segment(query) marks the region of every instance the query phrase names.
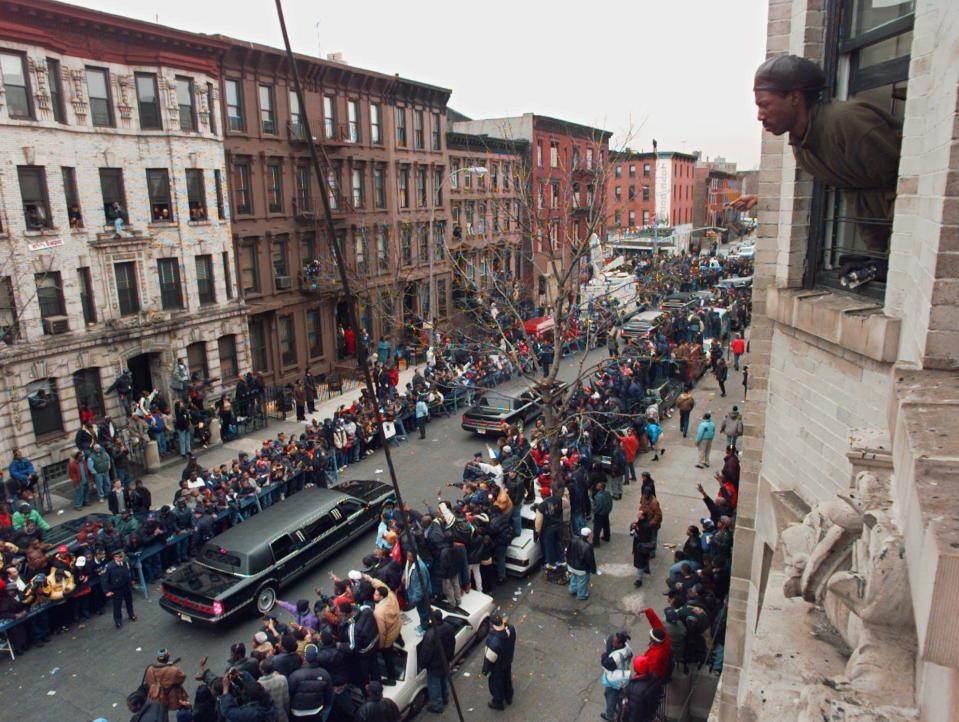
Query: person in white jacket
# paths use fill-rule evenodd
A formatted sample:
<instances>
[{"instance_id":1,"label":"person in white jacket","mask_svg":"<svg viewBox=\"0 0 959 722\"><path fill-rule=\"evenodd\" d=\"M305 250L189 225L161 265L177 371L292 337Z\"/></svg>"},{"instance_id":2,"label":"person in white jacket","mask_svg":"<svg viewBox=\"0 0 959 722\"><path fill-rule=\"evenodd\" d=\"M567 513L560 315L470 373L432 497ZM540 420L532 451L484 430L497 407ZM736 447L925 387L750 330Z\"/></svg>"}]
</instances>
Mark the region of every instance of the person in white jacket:
<instances>
[{"instance_id":1,"label":"person in white jacket","mask_svg":"<svg viewBox=\"0 0 959 722\"><path fill-rule=\"evenodd\" d=\"M603 686L606 705L605 711L600 715L602 719L612 722L617 719L623 690L630 680L632 671L632 660L634 653L628 643L629 635L624 631L619 631L609 636L606 641L606 650L600 659L603 670L601 681Z\"/></svg>"}]
</instances>

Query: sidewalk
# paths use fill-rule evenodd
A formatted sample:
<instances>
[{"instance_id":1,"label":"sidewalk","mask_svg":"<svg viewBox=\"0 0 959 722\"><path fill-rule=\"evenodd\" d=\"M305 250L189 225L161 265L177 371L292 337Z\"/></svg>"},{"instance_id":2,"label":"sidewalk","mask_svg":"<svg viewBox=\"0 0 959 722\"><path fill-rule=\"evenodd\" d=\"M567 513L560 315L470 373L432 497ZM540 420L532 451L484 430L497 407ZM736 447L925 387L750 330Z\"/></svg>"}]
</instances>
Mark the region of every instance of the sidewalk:
<instances>
[{"instance_id":1,"label":"sidewalk","mask_svg":"<svg viewBox=\"0 0 959 722\"><path fill-rule=\"evenodd\" d=\"M282 431L288 436L300 434L306 425L315 419L320 422L331 417L342 406L349 406L360 397L365 384L361 383L355 388L316 404L316 411L306 416L306 422L295 421L295 413L291 412L285 421L270 419L268 426L260 431L206 449L198 448L193 452L204 468L227 463L237 457L240 452L252 453L261 447L263 440L275 438ZM155 508L172 503L173 496L178 487L185 462L179 463L168 462L161 470L141 476L145 486L150 490ZM81 512L73 508L72 497L52 492L53 510L45 515L46 520L52 525L72 520L90 513L108 513L107 504L94 502ZM402 390L411 381L417 368L426 368L422 365L410 367L400 372L398 386Z\"/></svg>"}]
</instances>

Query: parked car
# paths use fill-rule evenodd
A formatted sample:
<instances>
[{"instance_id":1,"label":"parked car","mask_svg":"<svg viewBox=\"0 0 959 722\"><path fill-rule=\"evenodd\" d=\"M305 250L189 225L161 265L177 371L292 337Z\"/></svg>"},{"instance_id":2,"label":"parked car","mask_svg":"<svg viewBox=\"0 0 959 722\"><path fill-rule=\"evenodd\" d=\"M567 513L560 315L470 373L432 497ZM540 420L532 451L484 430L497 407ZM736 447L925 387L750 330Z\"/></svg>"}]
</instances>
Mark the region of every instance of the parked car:
<instances>
[{"instance_id":1,"label":"parked car","mask_svg":"<svg viewBox=\"0 0 959 722\"><path fill-rule=\"evenodd\" d=\"M620 335L622 339L627 340L641 337L647 334L656 327L664 315L662 311L645 311L636 315L622 325L622 329Z\"/></svg>"},{"instance_id":2,"label":"parked car","mask_svg":"<svg viewBox=\"0 0 959 722\"><path fill-rule=\"evenodd\" d=\"M384 697L395 702L404 719L409 719L421 712L428 702L427 677L426 671L419 665L418 652L422 637L417 634L418 617L415 611L401 612L401 633L394 646L396 684L384 686ZM441 603L434 603L433 608L442 611L445 621L456 629L453 659L449 660L451 664L462 659L470 649L484 639L489 629L489 618L494 608L492 597L474 590L463 595L457 608ZM382 656L377 655L381 676L386 676L386 668ZM354 703L360 703L362 693L353 687Z\"/></svg>"},{"instance_id":3,"label":"parked car","mask_svg":"<svg viewBox=\"0 0 959 722\"><path fill-rule=\"evenodd\" d=\"M498 435L504 433L506 426L520 422L527 425L542 413L541 399L538 393L532 390L527 390L517 396L513 396L497 392L488 392L479 397L472 406L463 413L460 426L465 430L480 434Z\"/></svg>"},{"instance_id":4,"label":"parked car","mask_svg":"<svg viewBox=\"0 0 959 722\"><path fill-rule=\"evenodd\" d=\"M262 615L274 606L279 590L361 535L378 522L382 508L394 500L392 486L375 480L354 480L332 488L308 488L268 508L213 538L202 546L196 558L162 579L161 607L186 622L214 625L252 608Z\"/></svg>"},{"instance_id":5,"label":"parked car","mask_svg":"<svg viewBox=\"0 0 959 722\"><path fill-rule=\"evenodd\" d=\"M522 530L519 536L514 538L507 549L506 558L506 571L513 576L525 576L531 572L541 560L543 555L540 543L534 540L535 511L533 504L523 504L521 512Z\"/></svg>"}]
</instances>

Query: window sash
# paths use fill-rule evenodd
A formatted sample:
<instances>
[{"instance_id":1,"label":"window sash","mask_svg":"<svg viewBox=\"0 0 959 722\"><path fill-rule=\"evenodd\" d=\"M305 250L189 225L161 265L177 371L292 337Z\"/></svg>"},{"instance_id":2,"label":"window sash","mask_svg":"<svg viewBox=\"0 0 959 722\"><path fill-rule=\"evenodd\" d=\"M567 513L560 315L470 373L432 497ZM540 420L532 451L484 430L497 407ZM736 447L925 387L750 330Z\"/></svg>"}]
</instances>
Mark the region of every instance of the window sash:
<instances>
[{"instance_id":1,"label":"window sash","mask_svg":"<svg viewBox=\"0 0 959 722\"><path fill-rule=\"evenodd\" d=\"M377 104L371 104L370 107L371 129L371 142L378 145L383 143L381 107Z\"/></svg>"},{"instance_id":2,"label":"window sash","mask_svg":"<svg viewBox=\"0 0 959 722\"><path fill-rule=\"evenodd\" d=\"M117 290L119 311L121 315L132 315L140 312L140 304L135 262L122 262L114 264L114 270Z\"/></svg>"},{"instance_id":3,"label":"window sash","mask_svg":"<svg viewBox=\"0 0 959 722\"><path fill-rule=\"evenodd\" d=\"M219 338L217 342L221 377L223 379L232 379L238 376L238 364L236 344L236 340L234 335L226 335Z\"/></svg>"},{"instance_id":4,"label":"window sash","mask_svg":"<svg viewBox=\"0 0 959 722\"><path fill-rule=\"evenodd\" d=\"M203 305L211 304L216 302L212 256L207 254L195 256L196 273L197 277L198 301Z\"/></svg>"},{"instance_id":5,"label":"window sash","mask_svg":"<svg viewBox=\"0 0 959 722\"><path fill-rule=\"evenodd\" d=\"M178 76L175 78L176 86L176 97L178 106L180 130L193 131L197 129L194 94L194 84L192 79L184 77Z\"/></svg>"},{"instance_id":6,"label":"window sash","mask_svg":"<svg viewBox=\"0 0 959 722\"><path fill-rule=\"evenodd\" d=\"M283 209L282 184L282 167L278 164L270 164L267 166L268 194L268 210L273 213L281 213Z\"/></svg>"},{"instance_id":7,"label":"window sash","mask_svg":"<svg viewBox=\"0 0 959 722\"><path fill-rule=\"evenodd\" d=\"M41 318L48 318L54 316L62 316L66 315L60 272L47 272L35 274L36 293L41 314Z\"/></svg>"},{"instance_id":8,"label":"window sash","mask_svg":"<svg viewBox=\"0 0 959 722\"><path fill-rule=\"evenodd\" d=\"M161 296L161 307L165 310L184 308L179 262L177 258L158 259L158 274Z\"/></svg>"},{"instance_id":9,"label":"window sash","mask_svg":"<svg viewBox=\"0 0 959 722\"><path fill-rule=\"evenodd\" d=\"M257 245L255 241L247 241L240 244L240 253L241 263L240 270L242 289L245 294L254 294L260 292L260 287Z\"/></svg>"},{"instance_id":10,"label":"window sash","mask_svg":"<svg viewBox=\"0 0 959 722\"><path fill-rule=\"evenodd\" d=\"M188 203L191 220L203 220L207 219L206 205L204 171L201 169L187 169L186 174Z\"/></svg>"},{"instance_id":11,"label":"window sash","mask_svg":"<svg viewBox=\"0 0 959 722\"><path fill-rule=\"evenodd\" d=\"M8 115L13 119L33 119L34 111L30 91L25 58L22 54L4 52L0 54L0 72L4 85Z\"/></svg>"},{"instance_id":12,"label":"window sash","mask_svg":"<svg viewBox=\"0 0 959 722\"><path fill-rule=\"evenodd\" d=\"M229 130L241 132L245 130L245 122L242 103L242 89L239 80L227 79L225 83L227 111Z\"/></svg>"},{"instance_id":13,"label":"window sash","mask_svg":"<svg viewBox=\"0 0 959 722\"><path fill-rule=\"evenodd\" d=\"M63 98L62 79L60 62L52 58L47 58L47 75L52 108L55 120L60 123L66 123L65 108Z\"/></svg>"},{"instance_id":14,"label":"window sash","mask_svg":"<svg viewBox=\"0 0 959 722\"><path fill-rule=\"evenodd\" d=\"M53 227L47 189L45 168L36 166L18 166L18 178L22 201L25 223L27 228L33 230Z\"/></svg>"},{"instance_id":15,"label":"window sash","mask_svg":"<svg viewBox=\"0 0 959 722\"><path fill-rule=\"evenodd\" d=\"M260 107L261 125L262 131L267 134L276 135L274 92L273 86L269 85L260 85L258 91L258 95Z\"/></svg>"},{"instance_id":16,"label":"window sash","mask_svg":"<svg viewBox=\"0 0 959 722\"><path fill-rule=\"evenodd\" d=\"M86 80L89 100L91 123L97 127L114 127L114 121L109 82L109 75L106 70L93 68L86 68Z\"/></svg>"},{"instance_id":17,"label":"window sash","mask_svg":"<svg viewBox=\"0 0 959 722\"><path fill-rule=\"evenodd\" d=\"M250 167L249 163L235 163L233 166L233 180L235 199L235 205L234 209L237 214L247 215L253 212L251 191L250 188Z\"/></svg>"},{"instance_id":18,"label":"window sash","mask_svg":"<svg viewBox=\"0 0 959 722\"><path fill-rule=\"evenodd\" d=\"M146 174L151 216L152 221L174 221L174 215L171 197L169 178L169 173L167 169L147 169ZM163 215L165 209L167 214Z\"/></svg>"},{"instance_id":19,"label":"window sash","mask_svg":"<svg viewBox=\"0 0 959 722\"><path fill-rule=\"evenodd\" d=\"M80 267L78 270L78 277L80 294L81 306L84 319L84 323L88 324L97 322L97 315L92 283L92 279L89 267Z\"/></svg>"}]
</instances>

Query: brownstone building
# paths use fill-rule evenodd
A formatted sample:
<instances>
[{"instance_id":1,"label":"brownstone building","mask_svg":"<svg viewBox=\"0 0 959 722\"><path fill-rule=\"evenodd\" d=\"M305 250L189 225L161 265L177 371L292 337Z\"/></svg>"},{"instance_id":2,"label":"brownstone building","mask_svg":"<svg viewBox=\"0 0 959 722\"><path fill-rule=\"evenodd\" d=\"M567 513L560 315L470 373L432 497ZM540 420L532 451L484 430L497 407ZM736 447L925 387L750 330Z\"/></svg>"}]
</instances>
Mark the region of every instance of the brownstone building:
<instances>
[{"instance_id":1,"label":"brownstone building","mask_svg":"<svg viewBox=\"0 0 959 722\"><path fill-rule=\"evenodd\" d=\"M507 140L450 131L447 135L450 164L448 185L451 202L450 215L452 230L449 249L452 256L455 286L467 291L486 288L495 283L501 290L513 279L518 279L522 274L523 189L519 186L524 175L520 170L529 153L529 144L521 140Z\"/></svg>"},{"instance_id":2,"label":"brownstone building","mask_svg":"<svg viewBox=\"0 0 959 722\"><path fill-rule=\"evenodd\" d=\"M656 154L652 152L637 152L628 149L621 151L610 151L611 172L607 178L607 224L614 231L651 226L655 221L655 186Z\"/></svg>"},{"instance_id":3,"label":"brownstone building","mask_svg":"<svg viewBox=\"0 0 959 722\"><path fill-rule=\"evenodd\" d=\"M418 315L428 317L430 260L434 268L437 318L441 321L450 313L450 268L446 256L449 206L443 183L447 170L445 105L451 91L326 60L297 56L311 130L319 145L337 232L343 244L353 286L360 297L359 321L373 339L393 333L402 320ZM283 51L247 42L234 41L222 60L221 89L239 289L250 308L251 365L273 383L288 382L310 368L316 373L330 372L338 364L348 364L339 330L349 326L327 240L323 205L308 149L306 129Z\"/></svg>"}]
</instances>

